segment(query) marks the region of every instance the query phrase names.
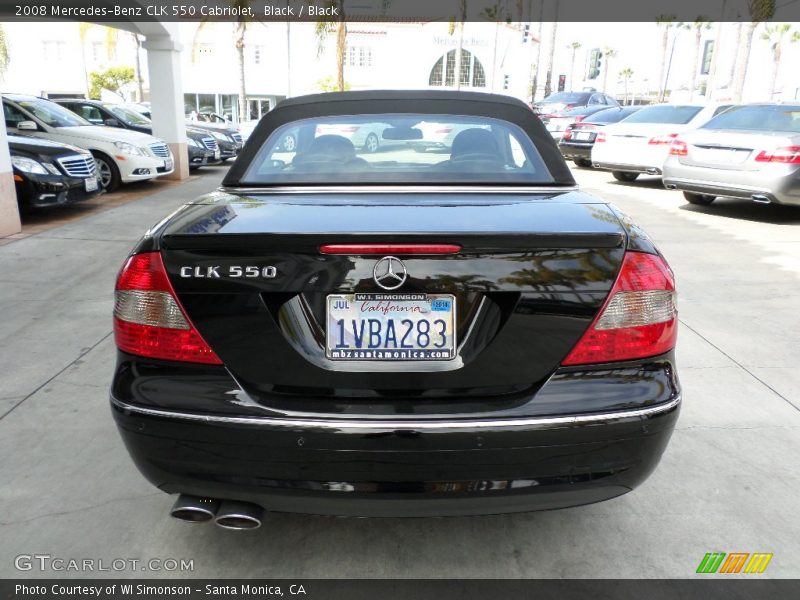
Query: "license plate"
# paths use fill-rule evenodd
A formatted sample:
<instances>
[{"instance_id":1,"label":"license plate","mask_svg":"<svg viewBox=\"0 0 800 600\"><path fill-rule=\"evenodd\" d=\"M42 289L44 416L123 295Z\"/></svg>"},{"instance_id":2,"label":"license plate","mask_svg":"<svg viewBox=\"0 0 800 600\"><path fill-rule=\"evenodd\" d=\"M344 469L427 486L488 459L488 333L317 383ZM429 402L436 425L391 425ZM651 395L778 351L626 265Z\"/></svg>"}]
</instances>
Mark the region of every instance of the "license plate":
<instances>
[{"instance_id":1,"label":"license plate","mask_svg":"<svg viewBox=\"0 0 800 600\"><path fill-rule=\"evenodd\" d=\"M455 299L453 295L441 294L341 294L327 295L326 357L333 360L399 361L422 361L451 360L455 358Z\"/></svg>"},{"instance_id":2,"label":"license plate","mask_svg":"<svg viewBox=\"0 0 800 600\"><path fill-rule=\"evenodd\" d=\"M168 158L164 160L164 168L167 170L171 170L173 167L173 160L172 158Z\"/></svg>"},{"instance_id":3,"label":"license plate","mask_svg":"<svg viewBox=\"0 0 800 600\"><path fill-rule=\"evenodd\" d=\"M221 156L221 153L219 149L218 149L214 151L214 158L215 160L219 160Z\"/></svg>"},{"instance_id":4,"label":"license plate","mask_svg":"<svg viewBox=\"0 0 800 600\"><path fill-rule=\"evenodd\" d=\"M590 140L592 135L591 133L585 132L574 133L573 137L575 140L582 141Z\"/></svg>"},{"instance_id":5,"label":"license plate","mask_svg":"<svg viewBox=\"0 0 800 600\"><path fill-rule=\"evenodd\" d=\"M85 179L85 189L87 192L96 191L98 188L98 182L97 177L89 177Z\"/></svg>"}]
</instances>

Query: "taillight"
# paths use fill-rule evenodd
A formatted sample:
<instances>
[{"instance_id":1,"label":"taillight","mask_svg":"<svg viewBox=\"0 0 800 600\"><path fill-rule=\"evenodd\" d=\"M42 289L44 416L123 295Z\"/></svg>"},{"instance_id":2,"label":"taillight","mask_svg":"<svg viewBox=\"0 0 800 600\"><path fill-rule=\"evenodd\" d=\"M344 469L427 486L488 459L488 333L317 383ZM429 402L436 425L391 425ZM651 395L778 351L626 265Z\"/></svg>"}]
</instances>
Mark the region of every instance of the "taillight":
<instances>
[{"instance_id":1,"label":"taillight","mask_svg":"<svg viewBox=\"0 0 800 600\"><path fill-rule=\"evenodd\" d=\"M677 313L674 277L668 265L660 256L637 252L628 252L623 259L623 263L615 283L605 303L590 326L563 362L562 365L578 365L630 360L660 355L674 348L677 335Z\"/></svg>"},{"instance_id":2,"label":"taillight","mask_svg":"<svg viewBox=\"0 0 800 600\"><path fill-rule=\"evenodd\" d=\"M595 143L605 143L606 141L606 135L604 132L600 132L596 134Z\"/></svg>"},{"instance_id":3,"label":"taillight","mask_svg":"<svg viewBox=\"0 0 800 600\"><path fill-rule=\"evenodd\" d=\"M582 121L587 117L585 116L577 116L576 118L576 122L578 122L578 123Z\"/></svg>"},{"instance_id":4,"label":"taillight","mask_svg":"<svg viewBox=\"0 0 800 600\"><path fill-rule=\"evenodd\" d=\"M688 153L688 148L687 144L683 141L678 139L674 139L671 144L669 154L676 156L686 156Z\"/></svg>"},{"instance_id":5,"label":"taillight","mask_svg":"<svg viewBox=\"0 0 800 600\"><path fill-rule=\"evenodd\" d=\"M567 128L564 132L562 136L562 140L570 140L572 136L572 130L571 128Z\"/></svg>"},{"instance_id":6,"label":"taillight","mask_svg":"<svg viewBox=\"0 0 800 600\"><path fill-rule=\"evenodd\" d=\"M131 256L123 267L117 279L115 292L114 329L116 345L121 351L141 356L166 360L212 364L223 364L193 325L183 309L168 278L160 253L149 252Z\"/></svg>"},{"instance_id":7,"label":"taillight","mask_svg":"<svg viewBox=\"0 0 800 600\"><path fill-rule=\"evenodd\" d=\"M760 162L771 162L787 164L800 164L800 146L789 146L778 148L770 152L766 151L762 151L756 156L755 161Z\"/></svg>"},{"instance_id":8,"label":"taillight","mask_svg":"<svg viewBox=\"0 0 800 600\"><path fill-rule=\"evenodd\" d=\"M648 144L653 145L660 145L671 144L673 140L677 137L678 133L671 133L669 134L659 135L651 138L648 142Z\"/></svg>"},{"instance_id":9,"label":"taillight","mask_svg":"<svg viewBox=\"0 0 800 600\"><path fill-rule=\"evenodd\" d=\"M436 130L435 133L438 134L449 134L452 130L452 128L448 127L444 127L446 128L441 128Z\"/></svg>"}]
</instances>

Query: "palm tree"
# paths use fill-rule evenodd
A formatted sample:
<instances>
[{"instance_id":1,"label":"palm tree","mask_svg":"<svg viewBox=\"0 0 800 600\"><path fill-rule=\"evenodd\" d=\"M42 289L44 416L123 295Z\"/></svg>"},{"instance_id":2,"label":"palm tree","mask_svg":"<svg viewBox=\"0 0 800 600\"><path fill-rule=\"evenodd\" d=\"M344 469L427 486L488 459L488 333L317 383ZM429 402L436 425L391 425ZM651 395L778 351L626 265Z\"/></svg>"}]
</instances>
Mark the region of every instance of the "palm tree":
<instances>
[{"instance_id":1,"label":"palm tree","mask_svg":"<svg viewBox=\"0 0 800 600\"><path fill-rule=\"evenodd\" d=\"M4 29L0 25L0 80L7 70L10 60L9 48L6 37Z\"/></svg>"},{"instance_id":2,"label":"palm tree","mask_svg":"<svg viewBox=\"0 0 800 600\"><path fill-rule=\"evenodd\" d=\"M244 56L245 48L245 36L251 20L244 15L248 13L248 8L251 4L251 0L226 0L232 8L239 9L235 12L239 15L233 23L233 35L237 56L237 65L239 96L239 120L243 121L247 112L247 105ZM209 23L208 19L203 19L199 23L194 35L192 45L192 62L196 60L200 37L201 33Z\"/></svg>"},{"instance_id":3,"label":"palm tree","mask_svg":"<svg viewBox=\"0 0 800 600\"><path fill-rule=\"evenodd\" d=\"M330 33L336 33L336 55L337 67L336 84L338 91L345 91L344 67L346 48L347 28L344 11L344 0L328 0L325 6L338 8L339 17L324 18L316 23L315 29L318 43L318 55L321 54L324 48L325 40Z\"/></svg>"},{"instance_id":4,"label":"palm tree","mask_svg":"<svg viewBox=\"0 0 800 600\"><path fill-rule=\"evenodd\" d=\"M574 87L574 68L576 53L577 50L581 48L581 42L575 41L566 47L572 50L571 61L570 75L569 82L569 87L571 91Z\"/></svg>"},{"instance_id":5,"label":"palm tree","mask_svg":"<svg viewBox=\"0 0 800 600\"><path fill-rule=\"evenodd\" d=\"M616 56L616 50L610 47L605 47L603 51L603 91L607 93L607 81L609 65L610 59Z\"/></svg>"},{"instance_id":6,"label":"palm tree","mask_svg":"<svg viewBox=\"0 0 800 600\"><path fill-rule=\"evenodd\" d=\"M664 86L664 82L667 58L667 51L669 40L669 31L673 26L677 15L671 14L662 14L655 19L658 27L663 29L661 43L661 62L658 82L658 94L659 98L663 98Z\"/></svg>"},{"instance_id":7,"label":"palm tree","mask_svg":"<svg viewBox=\"0 0 800 600\"><path fill-rule=\"evenodd\" d=\"M556 18L552 24L550 44L548 60L545 83L545 88L544 93L545 97L549 96L552 90L551 86L554 61L555 48L556 44L557 26L558 0L554 0L556 11Z\"/></svg>"},{"instance_id":8,"label":"palm tree","mask_svg":"<svg viewBox=\"0 0 800 600\"><path fill-rule=\"evenodd\" d=\"M630 79L634 72L630 67L626 67L619 72L619 75L623 78L624 86L624 104L628 104L629 97L628 96L628 84Z\"/></svg>"},{"instance_id":9,"label":"palm tree","mask_svg":"<svg viewBox=\"0 0 800 600\"><path fill-rule=\"evenodd\" d=\"M702 31L710 29L711 25L709 23L707 18L703 16L698 16L695 20L689 27L694 28L695 30L695 42L692 63L692 71L690 87L690 101L694 99L694 96L697 85L698 63L700 50L702 39Z\"/></svg>"},{"instance_id":10,"label":"palm tree","mask_svg":"<svg viewBox=\"0 0 800 600\"><path fill-rule=\"evenodd\" d=\"M777 78L779 72L782 50L783 39L786 34L790 32L791 25L787 23L773 25L768 25L762 33L761 38L769 42L773 57L773 67L770 88L770 93L769 100L772 100L775 93ZM788 42L793 43L800 39L800 32L794 31L790 37Z\"/></svg>"},{"instance_id":11,"label":"palm tree","mask_svg":"<svg viewBox=\"0 0 800 600\"><path fill-rule=\"evenodd\" d=\"M733 101L737 103L741 102L745 80L748 68L754 32L759 23L771 19L774 14L776 6L776 0L747 0L750 21L742 27L739 42L739 49L736 61L736 70L734 80Z\"/></svg>"}]
</instances>

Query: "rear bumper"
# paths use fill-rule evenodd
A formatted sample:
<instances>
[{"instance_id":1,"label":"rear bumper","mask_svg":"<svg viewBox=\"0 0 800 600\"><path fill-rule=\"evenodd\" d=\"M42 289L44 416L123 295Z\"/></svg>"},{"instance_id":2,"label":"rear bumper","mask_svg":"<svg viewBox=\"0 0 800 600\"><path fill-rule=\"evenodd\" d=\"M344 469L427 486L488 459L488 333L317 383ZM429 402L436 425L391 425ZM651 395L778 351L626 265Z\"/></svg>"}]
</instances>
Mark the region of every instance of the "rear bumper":
<instances>
[{"instance_id":1,"label":"rear bumper","mask_svg":"<svg viewBox=\"0 0 800 600\"><path fill-rule=\"evenodd\" d=\"M745 181L730 181L736 177L743 177L742 173L733 174L716 169L708 169L677 164L669 160L665 165L663 183L668 188L697 193L745 199L753 199L754 195L761 202L767 201L787 205L800 206L800 176L796 173L790 173L783 176L775 177L752 175ZM727 176L729 180L722 182L714 179Z\"/></svg>"},{"instance_id":2,"label":"rear bumper","mask_svg":"<svg viewBox=\"0 0 800 600\"><path fill-rule=\"evenodd\" d=\"M593 143L584 144L572 143L561 141L559 144L559 148L563 157L569 160L582 159L590 161Z\"/></svg>"},{"instance_id":3,"label":"rear bumper","mask_svg":"<svg viewBox=\"0 0 800 600\"><path fill-rule=\"evenodd\" d=\"M190 413L128 404L112 398L112 411L125 444L142 475L165 492L256 502L271 511L363 516L436 516L503 513L568 507L605 500L627 493L646 479L658 463L678 418L680 398L676 393L671 400L636 409L566 416L525 417L512 419L417 420L313 419L226 416Z\"/></svg>"}]
</instances>

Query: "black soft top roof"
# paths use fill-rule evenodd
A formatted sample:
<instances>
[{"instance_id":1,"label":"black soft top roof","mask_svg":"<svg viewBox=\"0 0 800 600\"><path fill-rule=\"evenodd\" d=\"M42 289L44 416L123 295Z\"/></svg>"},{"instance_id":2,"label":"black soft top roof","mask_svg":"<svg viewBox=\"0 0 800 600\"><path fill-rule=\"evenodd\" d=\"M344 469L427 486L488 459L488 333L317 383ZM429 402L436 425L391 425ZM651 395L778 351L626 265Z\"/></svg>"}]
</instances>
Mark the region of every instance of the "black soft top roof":
<instances>
[{"instance_id":1,"label":"black soft top roof","mask_svg":"<svg viewBox=\"0 0 800 600\"><path fill-rule=\"evenodd\" d=\"M337 92L294 97L281 102L263 117L252 133L240 155L223 180L223 186L237 186L259 150L273 131L288 123L314 117L369 114L437 114L490 117L507 121L519 127L530 137L557 185L575 185L575 181L552 137L538 118L524 102L512 97L488 93L432 90L378 90L374 91Z\"/></svg>"},{"instance_id":2,"label":"black soft top roof","mask_svg":"<svg viewBox=\"0 0 800 600\"><path fill-rule=\"evenodd\" d=\"M430 100L491 102L527 108L526 104L520 100L509 96L479 92L469 92L442 90L368 90L364 91L352 91L314 94L289 98L280 102L275 109L293 106L334 102L361 101L413 101L422 102Z\"/></svg>"}]
</instances>

